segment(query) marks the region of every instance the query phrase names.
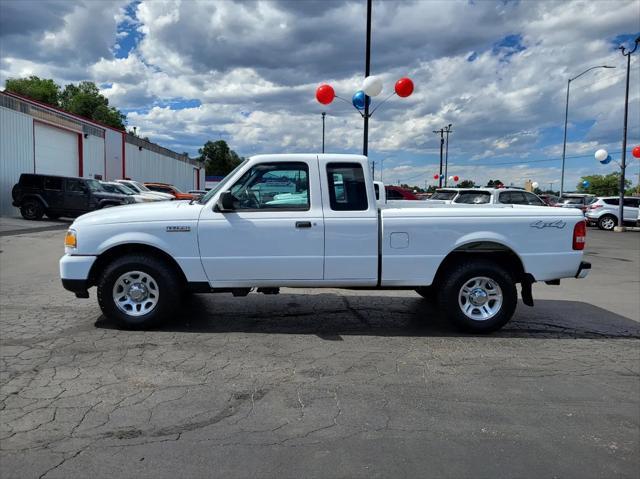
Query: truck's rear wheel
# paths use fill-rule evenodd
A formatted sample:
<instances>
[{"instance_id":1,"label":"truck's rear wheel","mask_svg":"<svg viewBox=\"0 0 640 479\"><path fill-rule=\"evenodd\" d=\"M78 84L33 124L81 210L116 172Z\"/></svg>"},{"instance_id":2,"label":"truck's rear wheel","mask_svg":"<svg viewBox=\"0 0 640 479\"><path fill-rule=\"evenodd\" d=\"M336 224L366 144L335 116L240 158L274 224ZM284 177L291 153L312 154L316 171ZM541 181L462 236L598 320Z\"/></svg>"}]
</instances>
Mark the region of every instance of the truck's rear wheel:
<instances>
[{"instance_id":1,"label":"truck's rear wheel","mask_svg":"<svg viewBox=\"0 0 640 479\"><path fill-rule=\"evenodd\" d=\"M469 332L480 333L488 333L499 329L511 319L517 304L517 291L512 277L509 272L492 262L481 260L469 260L457 264L445 273L440 289L438 301L441 309L455 326Z\"/></svg>"},{"instance_id":2,"label":"truck's rear wheel","mask_svg":"<svg viewBox=\"0 0 640 479\"><path fill-rule=\"evenodd\" d=\"M105 268L97 285L98 302L105 316L115 320L123 327L129 329L144 329L154 325L169 317L180 300L181 286L176 279L176 275L172 268L157 258L142 254L124 256L115 260Z\"/></svg>"}]
</instances>

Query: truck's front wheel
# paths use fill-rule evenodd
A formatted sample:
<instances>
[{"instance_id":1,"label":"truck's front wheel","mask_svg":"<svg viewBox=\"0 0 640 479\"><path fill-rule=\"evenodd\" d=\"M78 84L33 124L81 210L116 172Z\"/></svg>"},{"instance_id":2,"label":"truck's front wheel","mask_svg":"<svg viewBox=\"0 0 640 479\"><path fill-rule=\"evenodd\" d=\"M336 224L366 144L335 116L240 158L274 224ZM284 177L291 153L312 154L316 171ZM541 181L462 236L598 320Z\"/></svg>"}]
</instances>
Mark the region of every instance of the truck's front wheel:
<instances>
[{"instance_id":1,"label":"truck's front wheel","mask_svg":"<svg viewBox=\"0 0 640 479\"><path fill-rule=\"evenodd\" d=\"M446 272L445 277L441 284L438 301L441 309L453 324L466 331L476 333L488 333L499 329L511 319L517 304L517 291L512 276L505 270L492 262L480 260L472 260L459 263Z\"/></svg>"},{"instance_id":2,"label":"truck's front wheel","mask_svg":"<svg viewBox=\"0 0 640 479\"><path fill-rule=\"evenodd\" d=\"M152 256L141 254L131 254L117 259L108 265L103 272L97 286L98 302L105 316L115 320L123 327L129 329L144 329L156 324L170 316L175 306L179 302L181 289L175 278L175 272L162 261Z\"/></svg>"}]
</instances>

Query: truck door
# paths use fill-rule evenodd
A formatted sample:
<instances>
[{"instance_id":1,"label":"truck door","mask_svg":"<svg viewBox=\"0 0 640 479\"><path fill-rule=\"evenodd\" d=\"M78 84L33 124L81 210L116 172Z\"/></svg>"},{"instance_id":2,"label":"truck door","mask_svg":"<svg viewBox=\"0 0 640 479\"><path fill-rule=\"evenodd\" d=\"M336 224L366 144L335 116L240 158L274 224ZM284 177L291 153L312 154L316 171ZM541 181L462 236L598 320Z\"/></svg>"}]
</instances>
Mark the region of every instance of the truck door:
<instances>
[{"instance_id":1,"label":"truck door","mask_svg":"<svg viewBox=\"0 0 640 479\"><path fill-rule=\"evenodd\" d=\"M252 166L226 190L232 193L234 201L233 211L222 213L206 207L200 217L198 231L201 259L210 283L214 287L236 286L289 285L307 282L321 282L323 275L324 245L324 225L319 177L317 169L317 157L313 156L307 161L266 161Z\"/></svg>"},{"instance_id":2,"label":"truck door","mask_svg":"<svg viewBox=\"0 0 640 479\"><path fill-rule=\"evenodd\" d=\"M325 283L334 283L338 286L341 282L354 286L376 286L378 277L378 212L372 183L365 180L365 175L370 173L365 170L366 158L359 162L332 160L330 155L323 155L319 161L324 205L325 235L325 254L324 275Z\"/></svg>"}]
</instances>

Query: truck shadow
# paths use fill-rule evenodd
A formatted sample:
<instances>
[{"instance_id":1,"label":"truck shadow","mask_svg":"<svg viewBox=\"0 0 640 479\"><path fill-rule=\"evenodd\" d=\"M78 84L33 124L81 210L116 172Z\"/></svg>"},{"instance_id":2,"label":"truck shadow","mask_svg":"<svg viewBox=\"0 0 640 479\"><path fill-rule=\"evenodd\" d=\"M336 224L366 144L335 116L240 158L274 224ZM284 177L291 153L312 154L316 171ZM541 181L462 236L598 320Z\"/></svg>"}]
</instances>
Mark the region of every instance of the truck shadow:
<instances>
[{"instance_id":1,"label":"truck shadow","mask_svg":"<svg viewBox=\"0 0 640 479\"><path fill-rule=\"evenodd\" d=\"M404 336L435 336L454 337L474 336L456 331L434 307L432 303L417 296L365 295L342 295L334 293L312 294L287 294L275 296L252 294L244 298L235 298L229 295L193 295L174 317L154 329L156 331L194 333L225 333L234 332L272 334L304 334L315 335L323 339L339 341L345 335ZM513 319L501 330L490 336L494 337L559 338L640 338L640 323L585 302L550 300L536 300L536 306L532 308L519 304ZM96 328L117 329L113 322L101 316L96 323Z\"/></svg>"}]
</instances>

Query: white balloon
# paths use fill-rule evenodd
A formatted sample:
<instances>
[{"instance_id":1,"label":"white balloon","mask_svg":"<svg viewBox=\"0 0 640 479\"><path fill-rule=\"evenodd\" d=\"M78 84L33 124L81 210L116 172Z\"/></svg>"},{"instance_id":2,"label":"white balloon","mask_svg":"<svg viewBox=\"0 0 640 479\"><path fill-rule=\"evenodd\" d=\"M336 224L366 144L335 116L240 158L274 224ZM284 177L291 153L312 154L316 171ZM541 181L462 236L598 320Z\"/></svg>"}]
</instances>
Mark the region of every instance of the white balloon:
<instances>
[{"instance_id":1,"label":"white balloon","mask_svg":"<svg viewBox=\"0 0 640 479\"><path fill-rule=\"evenodd\" d=\"M451 182L452 180L453 182L454 178L453 176L449 176L448 180L449 179Z\"/></svg>"},{"instance_id":2,"label":"white balloon","mask_svg":"<svg viewBox=\"0 0 640 479\"><path fill-rule=\"evenodd\" d=\"M381 93L383 86L382 80L378 77L373 76L369 76L364 79L362 86L362 90L366 93L365 94L371 97L375 97Z\"/></svg>"},{"instance_id":3,"label":"white balloon","mask_svg":"<svg viewBox=\"0 0 640 479\"><path fill-rule=\"evenodd\" d=\"M537 189L539 185L538 182L533 182L531 186L535 189L536 187Z\"/></svg>"},{"instance_id":4,"label":"white balloon","mask_svg":"<svg viewBox=\"0 0 640 479\"><path fill-rule=\"evenodd\" d=\"M602 161L606 159L608 155L608 153L607 151L603 149L600 149L596 151L595 155L595 159L598 161Z\"/></svg>"}]
</instances>

